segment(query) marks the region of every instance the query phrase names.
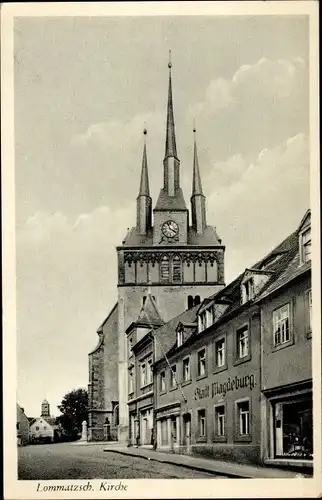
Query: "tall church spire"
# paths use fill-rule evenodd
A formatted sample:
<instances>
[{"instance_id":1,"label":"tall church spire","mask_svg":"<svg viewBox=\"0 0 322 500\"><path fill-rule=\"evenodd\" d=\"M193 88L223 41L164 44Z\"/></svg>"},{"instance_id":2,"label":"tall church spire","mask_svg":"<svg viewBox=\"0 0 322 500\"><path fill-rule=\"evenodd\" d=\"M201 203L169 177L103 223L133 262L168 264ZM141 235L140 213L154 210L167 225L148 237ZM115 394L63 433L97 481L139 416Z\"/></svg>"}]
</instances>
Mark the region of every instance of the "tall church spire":
<instances>
[{"instance_id":1,"label":"tall church spire","mask_svg":"<svg viewBox=\"0 0 322 500\"><path fill-rule=\"evenodd\" d=\"M179 171L180 163L177 154L175 132L172 92L172 79L171 70L172 66L171 57L171 51L169 51L169 60L168 64L169 72L168 100L167 109L166 141L165 149L164 168L164 189L167 195L173 198L180 186Z\"/></svg>"},{"instance_id":2,"label":"tall church spire","mask_svg":"<svg viewBox=\"0 0 322 500\"><path fill-rule=\"evenodd\" d=\"M146 235L148 231L152 225L152 200L150 196L149 184L148 169L147 161L146 142L146 138L144 141L142 164L140 186L139 193L137 199L137 229L141 235ZM147 134L147 130L145 128L143 132L145 138Z\"/></svg>"},{"instance_id":3,"label":"tall church spire","mask_svg":"<svg viewBox=\"0 0 322 500\"><path fill-rule=\"evenodd\" d=\"M142 163L141 178L140 185L139 196L150 196L149 185L148 167L147 162L146 142L146 138L144 141L144 145ZM143 132L145 139L146 137L147 131L145 128Z\"/></svg>"},{"instance_id":4,"label":"tall church spire","mask_svg":"<svg viewBox=\"0 0 322 500\"><path fill-rule=\"evenodd\" d=\"M193 176L192 189L191 204L192 222L192 226L197 233L201 234L204 232L206 225L206 214L205 197L203 193L200 174L196 141L196 131L195 126L193 130L194 134L194 147L193 170Z\"/></svg>"},{"instance_id":5,"label":"tall church spire","mask_svg":"<svg viewBox=\"0 0 322 500\"><path fill-rule=\"evenodd\" d=\"M171 70L172 66L171 57L171 51L169 51L169 61L168 65L169 71L168 99L167 112L167 120L166 137L165 158L169 157L173 157L177 158L176 142L175 133L174 115L173 111L172 88Z\"/></svg>"}]
</instances>

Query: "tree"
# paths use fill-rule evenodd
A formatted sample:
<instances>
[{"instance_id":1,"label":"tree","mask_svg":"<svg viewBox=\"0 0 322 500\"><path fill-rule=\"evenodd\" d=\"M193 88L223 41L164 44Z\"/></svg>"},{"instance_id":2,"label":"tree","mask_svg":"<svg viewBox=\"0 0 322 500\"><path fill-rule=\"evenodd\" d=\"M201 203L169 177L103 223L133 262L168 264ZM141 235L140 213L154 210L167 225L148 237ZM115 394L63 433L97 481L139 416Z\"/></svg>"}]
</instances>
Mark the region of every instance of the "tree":
<instances>
[{"instance_id":1,"label":"tree","mask_svg":"<svg viewBox=\"0 0 322 500\"><path fill-rule=\"evenodd\" d=\"M88 418L88 392L84 389L76 389L78 390L73 390L65 395L58 407L61 413L61 415L57 417L57 424L60 424L64 431L64 434L70 439L77 439L78 436L82 429L82 422Z\"/></svg>"}]
</instances>

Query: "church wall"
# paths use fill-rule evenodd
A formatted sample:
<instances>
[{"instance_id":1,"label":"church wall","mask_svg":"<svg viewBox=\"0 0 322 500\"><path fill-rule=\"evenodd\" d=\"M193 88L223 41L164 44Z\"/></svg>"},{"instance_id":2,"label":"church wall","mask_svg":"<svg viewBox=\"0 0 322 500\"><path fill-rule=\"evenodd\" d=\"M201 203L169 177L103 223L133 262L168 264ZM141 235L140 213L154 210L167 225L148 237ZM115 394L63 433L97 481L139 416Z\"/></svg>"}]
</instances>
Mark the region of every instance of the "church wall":
<instances>
[{"instance_id":1,"label":"church wall","mask_svg":"<svg viewBox=\"0 0 322 500\"><path fill-rule=\"evenodd\" d=\"M103 363L104 381L104 393L105 409L112 411L112 401L118 401L118 307L116 307L103 327L104 343L104 359Z\"/></svg>"}]
</instances>

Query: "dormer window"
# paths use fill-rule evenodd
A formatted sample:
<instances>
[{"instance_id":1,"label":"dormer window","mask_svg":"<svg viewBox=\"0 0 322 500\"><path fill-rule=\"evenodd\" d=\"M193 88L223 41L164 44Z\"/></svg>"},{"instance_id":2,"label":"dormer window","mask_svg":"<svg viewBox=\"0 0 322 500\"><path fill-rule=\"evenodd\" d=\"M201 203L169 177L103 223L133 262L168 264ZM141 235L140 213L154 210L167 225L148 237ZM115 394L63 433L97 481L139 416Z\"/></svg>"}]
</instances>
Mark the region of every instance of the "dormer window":
<instances>
[{"instance_id":1,"label":"dormer window","mask_svg":"<svg viewBox=\"0 0 322 500\"><path fill-rule=\"evenodd\" d=\"M199 333L212 325L214 320L213 310L212 308L208 308L200 313L198 319L198 329Z\"/></svg>"},{"instance_id":2,"label":"dormer window","mask_svg":"<svg viewBox=\"0 0 322 500\"><path fill-rule=\"evenodd\" d=\"M311 228L309 228L303 232L300 237L300 243L301 249L300 247L301 255L301 264L311 261Z\"/></svg>"},{"instance_id":3,"label":"dormer window","mask_svg":"<svg viewBox=\"0 0 322 500\"><path fill-rule=\"evenodd\" d=\"M254 281L253 277L248 278L243 284L244 298L244 303L250 300L254 297L255 293L254 286Z\"/></svg>"},{"instance_id":4,"label":"dormer window","mask_svg":"<svg viewBox=\"0 0 322 500\"><path fill-rule=\"evenodd\" d=\"M181 329L177 331L177 347L180 347L183 343L183 329Z\"/></svg>"}]
</instances>

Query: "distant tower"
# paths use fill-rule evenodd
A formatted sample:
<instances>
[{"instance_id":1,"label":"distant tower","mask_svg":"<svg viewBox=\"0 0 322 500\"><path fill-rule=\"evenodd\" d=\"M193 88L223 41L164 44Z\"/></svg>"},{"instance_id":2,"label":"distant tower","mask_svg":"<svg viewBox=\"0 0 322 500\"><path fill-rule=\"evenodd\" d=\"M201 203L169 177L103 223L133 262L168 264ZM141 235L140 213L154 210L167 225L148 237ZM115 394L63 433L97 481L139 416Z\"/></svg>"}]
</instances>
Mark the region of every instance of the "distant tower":
<instances>
[{"instance_id":1,"label":"distant tower","mask_svg":"<svg viewBox=\"0 0 322 500\"><path fill-rule=\"evenodd\" d=\"M41 404L41 417L50 417L50 406L47 400L45 399Z\"/></svg>"}]
</instances>

